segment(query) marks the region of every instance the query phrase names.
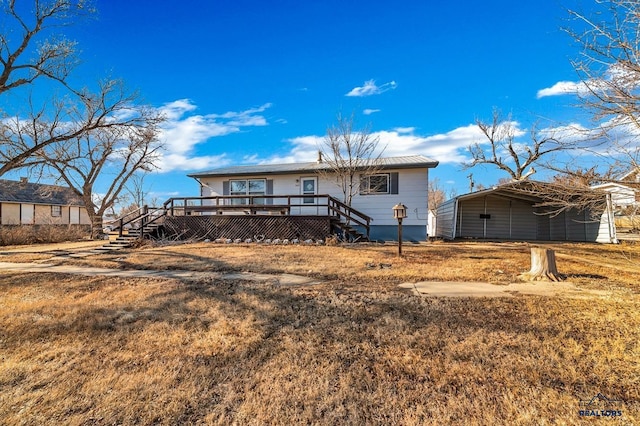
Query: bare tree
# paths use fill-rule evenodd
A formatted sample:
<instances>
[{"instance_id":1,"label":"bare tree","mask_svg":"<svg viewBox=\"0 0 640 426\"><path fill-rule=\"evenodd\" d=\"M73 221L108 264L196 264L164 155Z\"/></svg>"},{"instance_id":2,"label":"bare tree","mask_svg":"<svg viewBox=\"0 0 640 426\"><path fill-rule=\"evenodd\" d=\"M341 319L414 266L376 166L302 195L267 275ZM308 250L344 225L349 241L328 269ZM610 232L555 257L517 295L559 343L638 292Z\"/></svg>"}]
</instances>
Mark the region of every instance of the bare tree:
<instances>
[{"instance_id":1,"label":"bare tree","mask_svg":"<svg viewBox=\"0 0 640 426\"><path fill-rule=\"evenodd\" d=\"M521 185L514 183L510 189L523 195L530 196L541 200L533 205L540 208L539 214L546 214L551 216L555 216L569 210L573 210L590 213L593 219L597 218L610 207L607 193L601 190L595 190L586 185L578 184L573 179L559 178L552 182L527 181Z\"/></svg>"},{"instance_id":2,"label":"bare tree","mask_svg":"<svg viewBox=\"0 0 640 426\"><path fill-rule=\"evenodd\" d=\"M564 29L577 43L580 48L580 54L572 63L581 80L574 90L580 101L580 105L591 114L595 125L591 133L604 139L605 143L591 151L599 157L600 170L604 164L608 169L601 173L606 176L606 181L615 181L620 171L627 172L638 168L640 164L640 90L640 25L640 0L597 0L591 13L587 15L577 10L568 10L573 20L572 27Z\"/></svg>"},{"instance_id":3,"label":"bare tree","mask_svg":"<svg viewBox=\"0 0 640 426\"><path fill-rule=\"evenodd\" d=\"M45 77L66 85L66 80L77 62L75 42L67 40L63 37L54 35L47 38L44 34L51 28L67 25L94 12L91 2L83 0L35 0L29 6L23 1L2 1L5 19L5 31L0 36L0 63L3 68L0 74L0 95L15 88L32 83L41 77Z\"/></svg>"},{"instance_id":4,"label":"bare tree","mask_svg":"<svg viewBox=\"0 0 640 426\"><path fill-rule=\"evenodd\" d=\"M95 11L90 0L40 0L22 1L8 0L0 5L4 10L4 24L0 38L0 62L2 69L0 76L0 96L20 87L37 88L53 93L51 85L35 85L40 81L57 83L63 92L62 96L51 95L44 103L36 105L31 96L13 104L28 108L27 111L0 111L0 176L14 169L36 166L43 159L35 154L49 146L84 137L100 129L137 127L145 124L141 116L129 113L136 100L136 95L125 93L119 80L106 80L99 83L94 93L88 89L75 89L69 83L69 78L78 62L76 43L54 33L54 29L75 23L78 19L92 15Z\"/></svg>"},{"instance_id":5,"label":"bare tree","mask_svg":"<svg viewBox=\"0 0 640 426\"><path fill-rule=\"evenodd\" d=\"M141 107L129 110L130 115L138 117L135 125L106 127L100 128L72 139L52 144L36 152L37 160L42 162L43 167L53 172L83 199L92 224L92 235L96 236L102 231L102 216L117 201L129 179L137 172L152 170L160 152L161 146L157 139L158 125L162 119L152 110ZM101 178L106 185L106 191L98 196L94 192L95 187Z\"/></svg>"},{"instance_id":6,"label":"bare tree","mask_svg":"<svg viewBox=\"0 0 640 426\"><path fill-rule=\"evenodd\" d=\"M531 142L527 144L516 141L518 134L516 126L510 115L503 119L498 110L493 110L492 122L476 121L478 127L486 139L485 143L476 143L467 148L473 160L462 165L466 169L483 164L493 165L506 172L515 181L526 179L535 172L533 165L538 163L540 159L556 152L568 149L568 146L559 140L550 132L541 132L534 126L530 132Z\"/></svg>"},{"instance_id":7,"label":"bare tree","mask_svg":"<svg viewBox=\"0 0 640 426\"><path fill-rule=\"evenodd\" d=\"M356 130L355 125L354 114L347 118L338 113L336 124L328 128L323 142L319 148L320 159L327 167L318 170L318 174L327 180L335 182L343 194L343 202L350 206L354 195L360 192L362 185L366 185L366 191L370 190L378 184L370 178L381 170L380 156L383 150L378 150L379 138L372 135L369 126Z\"/></svg>"},{"instance_id":8,"label":"bare tree","mask_svg":"<svg viewBox=\"0 0 640 426\"><path fill-rule=\"evenodd\" d=\"M161 118L157 114L152 118L152 112L144 107L136 107L137 95L126 91L122 82L117 80L109 80L99 83L98 92L93 94L87 89L78 92L78 96L68 97L61 100L54 100L49 104L36 109L31 104L31 110L26 118L16 117L0 119L0 176L12 169L35 166L43 160L35 155L49 145L54 145L79 138L97 131L119 128L123 129L143 127L150 121L156 122ZM147 111L144 115L130 113L137 108L141 108Z\"/></svg>"},{"instance_id":9,"label":"bare tree","mask_svg":"<svg viewBox=\"0 0 640 426\"><path fill-rule=\"evenodd\" d=\"M428 190L428 209L431 211L436 212L438 206L448 199L447 198L445 190L441 187L439 178L429 179Z\"/></svg>"},{"instance_id":10,"label":"bare tree","mask_svg":"<svg viewBox=\"0 0 640 426\"><path fill-rule=\"evenodd\" d=\"M145 184L146 170L140 170L132 175L126 184L124 188L126 193L126 197L132 201L132 205L136 205L138 208L143 206L143 205L147 204L147 188Z\"/></svg>"}]
</instances>

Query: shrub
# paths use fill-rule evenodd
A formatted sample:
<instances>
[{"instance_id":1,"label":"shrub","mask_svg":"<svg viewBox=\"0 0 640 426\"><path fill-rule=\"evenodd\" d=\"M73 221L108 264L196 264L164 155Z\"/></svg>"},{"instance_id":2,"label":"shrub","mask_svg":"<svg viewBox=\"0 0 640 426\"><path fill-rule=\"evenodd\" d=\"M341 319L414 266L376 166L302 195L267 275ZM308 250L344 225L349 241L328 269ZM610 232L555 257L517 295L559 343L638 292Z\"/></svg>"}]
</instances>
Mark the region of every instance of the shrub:
<instances>
[{"instance_id":1,"label":"shrub","mask_svg":"<svg viewBox=\"0 0 640 426\"><path fill-rule=\"evenodd\" d=\"M86 225L61 225L47 224L45 225L6 225L0 226L0 246L13 245L20 245L42 243L51 243L67 241L72 241L82 239L90 235L90 226Z\"/></svg>"}]
</instances>

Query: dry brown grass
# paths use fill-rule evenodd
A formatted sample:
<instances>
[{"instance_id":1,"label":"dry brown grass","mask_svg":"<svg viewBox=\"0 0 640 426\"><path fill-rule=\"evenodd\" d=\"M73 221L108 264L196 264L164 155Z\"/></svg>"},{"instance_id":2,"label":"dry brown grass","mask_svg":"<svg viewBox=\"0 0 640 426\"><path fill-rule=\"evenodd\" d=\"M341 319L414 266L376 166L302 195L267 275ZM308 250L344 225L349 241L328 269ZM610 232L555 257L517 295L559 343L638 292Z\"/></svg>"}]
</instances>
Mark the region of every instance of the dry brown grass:
<instances>
[{"instance_id":1,"label":"dry brown grass","mask_svg":"<svg viewBox=\"0 0 640 426\"><path fill-rule=\"evenodd\" d=\"M470 243L442 243L405 245L402 258L397 257L397 247L392 245L316 246L225 245L206 243L152 247L125 252L120 252L70 261L79 265L133 269L217 271L244 271L266 273L291 273L333 280L342 280L347 284L365 284L370 288L380 282L386 283L408 281L480 281L494 283L509 283L517 281L517 276L530 268L530 245L526 243ZM559 272L568 276L571 281L585 285L625 286L639 291L637 274L640 270L640 244L607 245L597 244L568 244L555 243L544 245L557 251Z\"/></svg>"},{"instance_id":2,"label":"dry brown grass","mask_svg":"<svg viewBox=\"0 0 640 426\"><path fill-rule=\"evenodd\" d=\"M624 402L622 424L640 423L640 296L630 274L579 260L604 246L557 246L557 251L571 253L572 259L559 259L559 269L580 285L619 288L609 299L577 299L524 296L514 298L458 299L417 297L396 287L404 279L490 278L501 283L528 268L529 257L526 245L440 244L407 247L407 258L397 260L393 247L239 247L198 244L128 252L94 259L97 263L132 266L151 262L148 267L228 271L242 270L302 273L326 277L326 283L310 287L281 287L273 283L204 280L186 281L0 273L0 424L571 424L580 424L579 401L599 393ZM612 251L600 259L602 264L625 262ZM368 269L365 263L392 263L391 269Z\"/></svg>"}]
</instances>

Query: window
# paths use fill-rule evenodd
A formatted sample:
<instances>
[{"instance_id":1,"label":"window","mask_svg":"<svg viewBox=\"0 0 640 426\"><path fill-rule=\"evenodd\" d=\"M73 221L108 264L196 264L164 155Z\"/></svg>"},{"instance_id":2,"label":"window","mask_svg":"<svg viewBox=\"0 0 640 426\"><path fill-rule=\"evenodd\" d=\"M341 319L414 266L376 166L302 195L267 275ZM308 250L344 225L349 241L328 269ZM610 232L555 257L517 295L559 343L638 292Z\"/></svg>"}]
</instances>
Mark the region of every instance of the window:
<instances>
[{"instance_id":1,"label":"window","mask_svg":"<svg viewBox=\"0 0 640 426\"><path fill-rule=\"evenodd\" d=\"M366 176L361 178L361 194L390 194L389 188L390 174L374 174L376 175Z\"/></svg>"},{"instance_id":2,"label":"window","mask_svg":"<svg viewBox=\"0 0 640 426\"><path fill-rule=\"evenodd\" d=\"M248 180L231 180L229 186L229 195L248 195L252 196L259 195L266 195L266 179L250 179ZM240 205L249 203L249 198L241 198L237 199L232 199L232 204ZM253 198L253 204L264 204L264 198Z\"/></svg>"},{"instance_id":3,"label":"window","mask_svg":"<svg viewBox=\"0 0 640 426\"><path fill-rule=\"evenodd\" d=\"M302 184L302 195L316 195L316 190L317 180L314 176L314 178L301 178ZM303 204L314 204L316 201L316 197L303 197Z\"/></svg>"},{"instance_id":4,"label":"window","mask_svg":"<svg viewBox=\"0 0 640 426\"><path fill-rule=\"evenodd\" d=\"M54 217L61 217L62 215L62 206L56 205L52 205L51 208L51 216Z\"/></svg>"}]
</instances>

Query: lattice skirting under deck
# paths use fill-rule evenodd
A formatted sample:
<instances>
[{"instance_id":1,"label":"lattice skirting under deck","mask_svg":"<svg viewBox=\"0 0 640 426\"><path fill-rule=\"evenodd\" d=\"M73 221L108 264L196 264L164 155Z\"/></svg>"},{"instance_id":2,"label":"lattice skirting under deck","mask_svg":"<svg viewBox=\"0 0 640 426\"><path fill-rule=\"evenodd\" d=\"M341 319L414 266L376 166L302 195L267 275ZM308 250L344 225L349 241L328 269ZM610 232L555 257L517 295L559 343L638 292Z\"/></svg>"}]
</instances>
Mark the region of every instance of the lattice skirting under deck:
<instances>
[{"instance_id":1,"label":"lattice skirting under deck","mask_svg":"<svg viewBox=\"0 0 640 426\"><path fill-rule=\"evenodd\" d=\"M177 237L181 239L208 239L213 240L218 238L239 239L245 240L259 236L268 239L297 239L301 240L314 239L325 239L331 232L330 217L308 216L268 216L252 215L248 216L216 215L208 215L206 216L168 216L164 222L165 234L170 237Z\"/></svg>"}]
</instances>

